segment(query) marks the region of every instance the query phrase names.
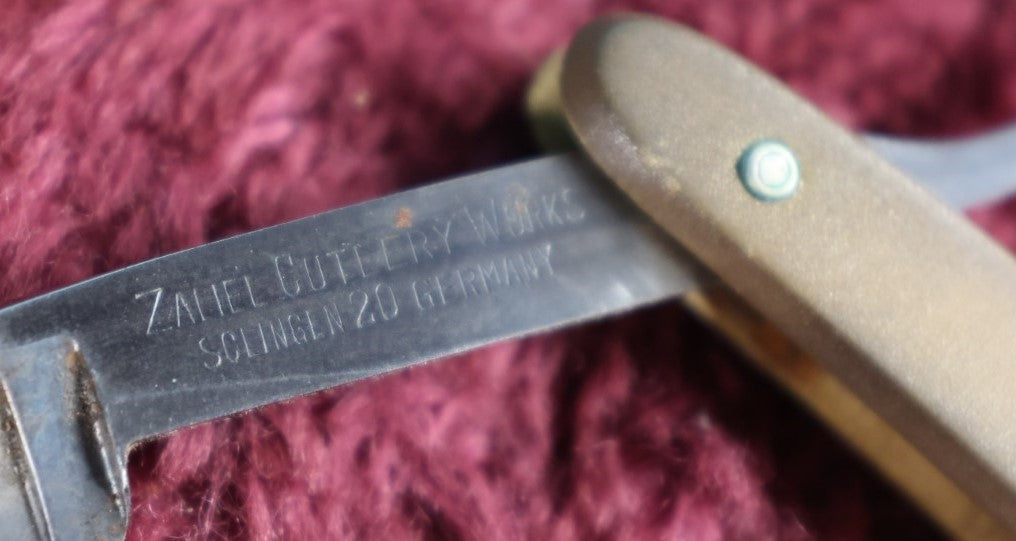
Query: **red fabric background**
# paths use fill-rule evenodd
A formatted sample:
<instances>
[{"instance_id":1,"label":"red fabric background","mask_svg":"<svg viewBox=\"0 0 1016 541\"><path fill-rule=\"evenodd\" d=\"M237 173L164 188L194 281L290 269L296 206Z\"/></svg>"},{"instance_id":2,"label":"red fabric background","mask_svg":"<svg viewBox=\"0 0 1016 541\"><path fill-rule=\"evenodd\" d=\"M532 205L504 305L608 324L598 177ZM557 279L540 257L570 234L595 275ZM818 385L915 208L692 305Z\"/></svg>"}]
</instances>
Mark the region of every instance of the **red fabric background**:
<instances>
[{"instance_id":1,"label":"red fabric background","mask_svg":"<svg viewBox=\"0 0 1016 541\"><path fill-rule=\"evenodd\" d=\"M0 12L0 305L143 259L535 152L518 105L528 76L544 55L595 14L622 8L666 14L702 30L770 69L849 127L937 135L978 130L1016 117L1016 7L1013 1L898 0L654 1L307 0L303 2L219 0L7 0ZM129 539L847 539L935 537L934 528L770 383L747 367L727 345L674 306L663 306L606 322L510 343L184 431L144 446L130 458L134 503ZM974 217L1011 246L1016 245L1016 208L1011 204L977 211Z\"/></svg>"}]
</instances>

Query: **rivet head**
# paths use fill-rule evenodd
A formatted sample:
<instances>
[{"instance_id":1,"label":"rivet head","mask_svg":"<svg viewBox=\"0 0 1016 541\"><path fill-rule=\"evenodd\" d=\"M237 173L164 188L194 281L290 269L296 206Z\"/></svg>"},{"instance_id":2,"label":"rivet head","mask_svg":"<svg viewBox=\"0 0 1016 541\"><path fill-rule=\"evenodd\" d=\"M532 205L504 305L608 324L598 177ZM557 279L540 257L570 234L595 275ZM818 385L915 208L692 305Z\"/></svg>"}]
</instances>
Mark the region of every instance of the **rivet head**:
<instances>
[{"instance_id":1,"label":"rivet head","mask_svg":"<svg viewBox=\"0 0 1016 541\"><path fill-rule=\"evenodd\" d=\"M763 140L752 144L743 152L737 164L737 170L744 187L757 199L770 202L780 201L790 198L798 188L801 178L799 165L795 156L788 146L779 141Z\"/></svg>"}]
</instances>

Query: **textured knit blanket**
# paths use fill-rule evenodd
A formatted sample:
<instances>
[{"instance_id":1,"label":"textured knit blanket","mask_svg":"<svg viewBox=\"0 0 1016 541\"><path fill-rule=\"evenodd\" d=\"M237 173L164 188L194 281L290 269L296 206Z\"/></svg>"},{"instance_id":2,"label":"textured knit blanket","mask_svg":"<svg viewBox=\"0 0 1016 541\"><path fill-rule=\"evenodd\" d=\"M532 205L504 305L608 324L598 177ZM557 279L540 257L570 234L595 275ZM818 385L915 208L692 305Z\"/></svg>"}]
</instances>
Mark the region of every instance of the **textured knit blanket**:
<instances>
[{"instance_id":1,"label":"textured knit blanket","mask_svg":"<svg viewBox=\"0 0 1016 541\"><path fill-rule=\"evenodd\" d=\"M545 55L596 14L624 8L661 14L694 26L764 66L849 128L906 134L953 134L981 130L1016 118L1016 2L1000 0L787 0L783 1L397 0L5 0L0 8L0 304L5 304L151 257L536 152L519 105L528 78ZM140 447L129 459L133 501L129 539L462 539L466 540L751 539L930 539L940 534L904 499L717 336L672 304L544 336L516 341L185 430ZM1002 242L1016 246L1016 205L1003 203L971 214Z\"/></svg>"}]
</instances>

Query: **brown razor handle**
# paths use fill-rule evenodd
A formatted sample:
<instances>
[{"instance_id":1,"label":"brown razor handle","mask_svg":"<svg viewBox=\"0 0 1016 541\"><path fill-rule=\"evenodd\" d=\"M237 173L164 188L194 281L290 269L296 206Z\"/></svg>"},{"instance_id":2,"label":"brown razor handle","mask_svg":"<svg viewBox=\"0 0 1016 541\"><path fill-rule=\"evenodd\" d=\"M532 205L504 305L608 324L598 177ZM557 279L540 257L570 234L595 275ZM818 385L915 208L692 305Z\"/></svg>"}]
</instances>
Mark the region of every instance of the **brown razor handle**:
<instances>
[{"instance_id":1,"label":"brown razor handle","mask_svg":"<svg viewBox=\"0 0 1016 541\"><path fill-rule=\"evenodd\" d=\"M579 33L564 56L561 79L562 104L574 134L590 157L649 215L709 267L737 294L831 373L1002 524L1016 531L1016 262L997 245L799 97L744 60L690 30L648 17L613 17L594 22ZM760 142L789 152L800 181L791 192L772 194L765 190L787 170L786 156L756 155Z\"/></svg>"}]
</instances>

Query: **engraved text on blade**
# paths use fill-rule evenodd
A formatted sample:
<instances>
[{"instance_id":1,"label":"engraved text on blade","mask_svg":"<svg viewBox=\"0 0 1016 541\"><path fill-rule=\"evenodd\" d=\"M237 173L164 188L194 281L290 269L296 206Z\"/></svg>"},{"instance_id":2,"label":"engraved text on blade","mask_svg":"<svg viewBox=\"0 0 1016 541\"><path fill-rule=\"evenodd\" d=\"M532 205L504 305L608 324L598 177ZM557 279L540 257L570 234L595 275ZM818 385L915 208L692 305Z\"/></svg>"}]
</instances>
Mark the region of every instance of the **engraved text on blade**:
<instances>
[{"instance_id":1,"label":"engraved text on blade","mask_svg":"<svg viewBox=\"0 0 1016 541\"><path fill-rule=\"evenodd\" d=\"M538 194L518 193L428 216L414 216L411 208L398 208L384 225L367 239L342 239L341 231L321 235L320 249L309 253L256 253L253 266L243 273L238 266L205 283L167 284L134 293L133 300L138 312L137 330L142 336L165 337L182 331L181 339L194 340L195 360L209 369L266 356L317 341L340 340L344 334L410 316L419 316L511 288L524 287L554 275L554 242L539 239L539 232L582 223L587 211L569 188ZM484 247L483 256L470 256L469 246Z\"/></svg>"}]
</instances>

